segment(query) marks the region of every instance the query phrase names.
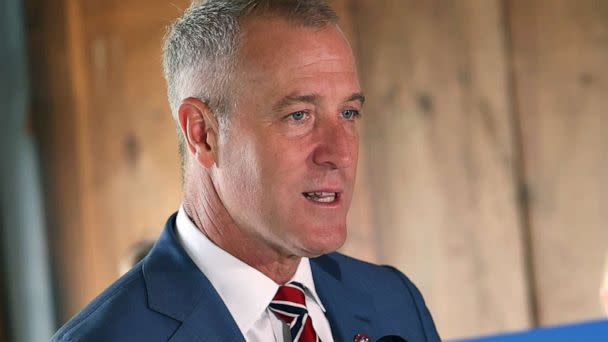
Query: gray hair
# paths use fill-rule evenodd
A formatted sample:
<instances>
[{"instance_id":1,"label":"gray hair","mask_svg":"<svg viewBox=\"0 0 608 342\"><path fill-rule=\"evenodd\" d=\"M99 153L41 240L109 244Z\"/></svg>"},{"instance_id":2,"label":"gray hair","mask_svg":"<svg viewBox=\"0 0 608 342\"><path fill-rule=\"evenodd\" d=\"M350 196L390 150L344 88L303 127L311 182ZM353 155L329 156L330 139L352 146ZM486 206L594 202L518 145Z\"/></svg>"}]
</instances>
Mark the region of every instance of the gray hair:
<instances>
[{"instance_id":1,"label":"gray hair","mask_svg":"<svg viewBox=\"0 0 608 342\"><path fill-rule=\"evenodd\" d=\"M282 17L298 25L318 27L337 22L337 16L325 0L194 0L186 11L170 26L164 39L163 56L164 75L167 82L169 104L177 127L183 171L187 154L177 115L178 109L182 100L189 97L198 98L207 104L217 119L221 129L227 126L227 118L234 110L236 101L234 97L236 90L231 82L235 71L240 41L240 22L242 18L267 15Z\"/></svg>"}]
</instances>

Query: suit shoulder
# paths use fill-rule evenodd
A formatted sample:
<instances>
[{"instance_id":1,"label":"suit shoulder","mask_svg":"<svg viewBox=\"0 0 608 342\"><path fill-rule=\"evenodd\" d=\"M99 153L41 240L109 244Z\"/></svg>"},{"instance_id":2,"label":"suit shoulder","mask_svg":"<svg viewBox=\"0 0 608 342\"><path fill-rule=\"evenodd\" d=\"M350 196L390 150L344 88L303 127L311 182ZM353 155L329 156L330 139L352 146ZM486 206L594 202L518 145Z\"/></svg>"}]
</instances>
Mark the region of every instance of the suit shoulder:
<instances>
[{"instance_id":1,"label":"suit shoulder","mask_svg":"<svg viewBox=\"0 0 608 342\"><path fill-rule=\"evenodd\" d=\"M354 278L365 278L371 281L382 283L391 286L396 286L403 287L404 283L409 285L411 282L407 276L392 266L384 265L379 265L358 259L336 252L334 252L317 258L318 262L326 267L334 263L339 266L339 271L342 277L347 279Z\"/></svg>"},{"instance_id":2,"label":"suit shoulder","mask_svg":"<svg viewBox=\"0 0 608 342\"><path fill-rule=\"evenodd\" d=\"M360 260L338 253L331 253L313 260L320 267L335 277L346 286L351 287L371 297L379 313L393 321L396 326L409 321L411 326L419 325L423 341L441 341L438 334L431 315L419 290L407 276L392 266L378 265Z\"/></svg>"},{"instance_id":3,"label":"suit shoulder","mask_svg":"<svg viewBox=\"0 0 608 342\"><path fill-rule=\"evenodd\" d=\"M153 336L164 342L175 330L178 324L175 320L150 309L147 304L147 294L141 264L137 264L133 269L113 283L57 331L51 340L55 342L100 341L154 341L149 336Z\"/></svg>"}]
</instances>

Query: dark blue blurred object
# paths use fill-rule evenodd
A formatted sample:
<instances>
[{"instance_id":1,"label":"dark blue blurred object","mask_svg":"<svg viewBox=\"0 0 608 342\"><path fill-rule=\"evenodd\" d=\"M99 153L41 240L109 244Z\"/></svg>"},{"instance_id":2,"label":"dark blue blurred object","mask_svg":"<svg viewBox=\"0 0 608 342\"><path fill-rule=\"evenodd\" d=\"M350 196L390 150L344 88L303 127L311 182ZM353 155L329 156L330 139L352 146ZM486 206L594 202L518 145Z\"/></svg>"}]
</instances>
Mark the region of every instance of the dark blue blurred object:
<instances>
[{"instance_id":1,"label":"dark blue blurred object","mask_svg":"<svg viewBox=\"0 0 608 342\"><path fill-rule=\"evenodd\" d=\"M570 342L580 341L589 342L608 342L608 320L599 320L586 322L535 329L523 332L466 339L456 340L452 342L522 342L533 341Z\"/></svg>"}]
</instances>

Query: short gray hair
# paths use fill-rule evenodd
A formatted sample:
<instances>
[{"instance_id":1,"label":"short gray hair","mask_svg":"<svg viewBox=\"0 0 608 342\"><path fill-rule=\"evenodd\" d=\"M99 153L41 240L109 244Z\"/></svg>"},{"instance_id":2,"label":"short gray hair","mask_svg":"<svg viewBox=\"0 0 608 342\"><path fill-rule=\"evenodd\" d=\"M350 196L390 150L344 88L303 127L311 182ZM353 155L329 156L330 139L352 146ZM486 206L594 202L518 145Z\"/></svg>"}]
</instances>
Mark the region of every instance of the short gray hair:
<instances>
[{"instance_id":1,"label":"short gray hair","mask_svg":"<svg viewBox=\"0 0 608 342\"><path fill-rule=\"evenodd\" d=\"M189 97L197 98L207 103L219 122L221 128L226 126L228 116L234 109L236 101L234 97L235 89L231 81L237 64L237 56L240 42L239 38L241 18L270 15L282 17L299 25L318 27L337 23L337 15L325 0L194 0L186 11L169 27L164 39L163 56L164 75L167 82L169 104L177 127L183 170L186 157L185 142L179 126L177 112L182 100Z\"/></svg>"}]
</instances>

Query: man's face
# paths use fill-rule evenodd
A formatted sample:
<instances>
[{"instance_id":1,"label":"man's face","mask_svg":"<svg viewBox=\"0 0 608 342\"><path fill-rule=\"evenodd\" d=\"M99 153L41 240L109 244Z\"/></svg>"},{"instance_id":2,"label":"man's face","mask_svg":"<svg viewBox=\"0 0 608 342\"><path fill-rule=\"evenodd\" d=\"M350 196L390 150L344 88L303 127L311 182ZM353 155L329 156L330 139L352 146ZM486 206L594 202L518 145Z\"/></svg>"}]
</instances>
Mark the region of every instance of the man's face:
<instances>
[{"instance_id":1,"label":"man's face","mask_svg":"<svg viewBox=\"0 0 608 342\"><path fill-rule=\"evenodd\" d=\"M333 25L322 28L296 26L281 19L251 19L243 24L243 42L240 53L240 63L235 81L238 88L235 113L231 116L228 129L219 136L217 166L214 170L214 182L221 200L236 223L247 236L286 256L314 256L336 250L343 244L346 237L346 216L351 200L355 178L358 149L358 117L363 101L350 47L339 29Z\"/></svg>"}]
</instances>

